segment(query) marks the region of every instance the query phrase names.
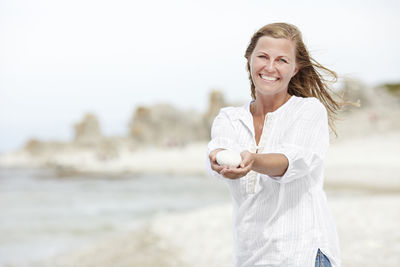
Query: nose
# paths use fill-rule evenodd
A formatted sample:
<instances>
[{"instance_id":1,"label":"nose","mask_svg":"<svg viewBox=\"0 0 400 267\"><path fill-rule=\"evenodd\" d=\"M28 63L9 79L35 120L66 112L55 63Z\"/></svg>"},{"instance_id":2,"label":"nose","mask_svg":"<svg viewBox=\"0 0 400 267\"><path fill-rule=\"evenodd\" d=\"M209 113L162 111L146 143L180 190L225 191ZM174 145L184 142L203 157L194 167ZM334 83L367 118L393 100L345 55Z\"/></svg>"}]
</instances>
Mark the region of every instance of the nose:
<instances>
[{"instance_id":1,"label":"nose","mask_svg":"<svg viewBox=\"0 0 400 267\"><path fill-rule=\"evenodd\" d=\"M276 61L272 60L268 60L265 65L264 69L268 72L273 72L275 70L275 66L274 62Z\"/></svg>"}]
</instances>

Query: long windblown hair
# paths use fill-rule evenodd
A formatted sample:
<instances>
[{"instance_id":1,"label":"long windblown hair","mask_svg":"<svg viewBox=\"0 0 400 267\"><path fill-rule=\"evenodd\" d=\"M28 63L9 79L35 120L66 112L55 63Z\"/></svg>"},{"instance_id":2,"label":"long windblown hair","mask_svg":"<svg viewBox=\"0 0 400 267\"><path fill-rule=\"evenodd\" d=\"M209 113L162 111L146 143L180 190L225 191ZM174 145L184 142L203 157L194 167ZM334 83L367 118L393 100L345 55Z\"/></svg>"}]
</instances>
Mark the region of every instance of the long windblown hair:
<instances>
[{"instance_id":1,"label":"long windblown hair","mask_svg":"<svg viewBox=\"0 0 400 267\"><path fill-rule=\"evenodd\" d=\"M327 110L328 114L329 127L336 134L334 122L337 117L337 113L343 105L342 98L339 96L329 88L329 84L335 82L338 76L335 72L323 66L311 57L302 39L302 34L296 26L286 23L273 23L264 26L255 33L254 33L246 50L245 57L247 60L247 68L251 85L251 94L253 99L256 99L255 86L251 76L249 61L259 39L264 36L268 36L274 38L282 38L290 40L295 44L296 58L296 63L299 69L297 73L290 81L288 85L288 94L303 97L316 97L323 103ZM334 100L333 95L338 96L339 100ZM328 81L325 76L332 77Z\"/></svg>"}]
</instances>

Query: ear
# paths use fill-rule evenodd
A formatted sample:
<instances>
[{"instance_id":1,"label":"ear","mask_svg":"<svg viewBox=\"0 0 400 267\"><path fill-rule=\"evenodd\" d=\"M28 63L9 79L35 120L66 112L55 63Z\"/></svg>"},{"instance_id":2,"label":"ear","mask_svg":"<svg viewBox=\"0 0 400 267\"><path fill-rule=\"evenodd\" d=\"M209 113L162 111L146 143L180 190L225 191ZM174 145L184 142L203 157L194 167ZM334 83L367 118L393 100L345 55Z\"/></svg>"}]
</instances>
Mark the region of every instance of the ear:
<instances>
[{"instance_id":1,"label":"ear","mask_svg":"<svg viewBox=\"0 0 400 267\"><path fill-rule=\"evenodd\" d=\"M298 65L296 63L296 66L294 72L292 76L293 77L298 73L299 69Z\"/></svg>"},{"instance_id":2,"label":"ear","mask_svg":"<svg viewBox=\"0 0 400 267\"><path fill-rule=\"evenodd\" d=\"M247 70L250 76L252 77L251 69L250 60L250 58L247 62Z\"/></svg>"}]
</instances>

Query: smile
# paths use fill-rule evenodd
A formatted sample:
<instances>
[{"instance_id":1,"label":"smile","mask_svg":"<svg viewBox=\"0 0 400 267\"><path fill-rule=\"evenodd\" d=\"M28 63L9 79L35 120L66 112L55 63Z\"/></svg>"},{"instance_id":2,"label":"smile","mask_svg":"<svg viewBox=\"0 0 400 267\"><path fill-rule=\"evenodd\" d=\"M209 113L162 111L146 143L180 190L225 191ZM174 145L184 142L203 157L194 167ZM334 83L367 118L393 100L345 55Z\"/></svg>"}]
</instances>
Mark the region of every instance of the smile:
<instances>
[{"instance_id":1,"label":"smile","mask_svg":"<svg viewBox=\"0 0 400 267\"><path fill-rule=\"evenodd\" d=\"M276 77L274 77L268 76L260 74L261 75L259 75L261 79L268 81L276 81L280 79Z\"/></svg>"}]
</instances>

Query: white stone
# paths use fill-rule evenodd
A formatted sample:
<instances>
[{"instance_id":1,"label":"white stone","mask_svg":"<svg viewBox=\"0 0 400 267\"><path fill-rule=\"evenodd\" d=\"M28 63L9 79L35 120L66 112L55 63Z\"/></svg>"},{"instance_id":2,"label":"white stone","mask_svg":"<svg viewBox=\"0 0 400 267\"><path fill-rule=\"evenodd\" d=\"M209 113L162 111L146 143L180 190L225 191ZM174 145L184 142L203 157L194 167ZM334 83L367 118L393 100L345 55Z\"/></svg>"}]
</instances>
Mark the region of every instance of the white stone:
<instances>
[{"instance_id":1,"label":"white stone","mask_svg":"<svg viewBox=\"0 0 400 267\"><path fill-rule=\"evenodd\" d=\"M239 153L231 150L223 150L219 152L218 152L216 156L216 160L219 165L223 166L238 167L240 164L242 160L242 159Z\"/></svg>"}]
</instances>

